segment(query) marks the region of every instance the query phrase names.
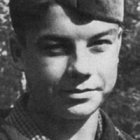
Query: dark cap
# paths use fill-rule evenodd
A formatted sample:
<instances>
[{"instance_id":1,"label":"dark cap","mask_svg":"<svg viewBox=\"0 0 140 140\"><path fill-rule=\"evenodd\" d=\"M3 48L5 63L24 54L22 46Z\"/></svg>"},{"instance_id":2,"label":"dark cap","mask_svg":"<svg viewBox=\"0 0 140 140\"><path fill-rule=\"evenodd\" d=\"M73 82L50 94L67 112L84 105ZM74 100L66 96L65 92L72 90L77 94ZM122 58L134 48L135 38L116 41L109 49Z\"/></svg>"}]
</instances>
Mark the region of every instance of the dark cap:
<instances>
[{"instance_id":1,"label":"dark cap","mask_svg":"<svg viewBox=\"0 0 140 140\"><path fill-rule=\"evenodd\" d=\"M56 0L61 4L62 4L70 6L75 8L81 12L84 13L88 14L92 16L97 19L102 19L118 21L123 22L124 14L124 0Z\"/></svg>"},{"instance_id":2,"label":"dark cap","mask_svg":"<svg viewBox=\"0 0 140 140\"><path fill-rule=\"evenodd\" d=\"M38 9L37 6L46 4L50 2L55 1L61 5L64 5L75 9L84 14L87 14L96 19L106 20L107 22L107 20L111 22L115 21L118 22L123 22L124 14L124 0L10 0L10 10L12 13L13 14L18 14L20 17L20 13L24 13L31 12L37 9Z\"/></svg>"}]
</instances>

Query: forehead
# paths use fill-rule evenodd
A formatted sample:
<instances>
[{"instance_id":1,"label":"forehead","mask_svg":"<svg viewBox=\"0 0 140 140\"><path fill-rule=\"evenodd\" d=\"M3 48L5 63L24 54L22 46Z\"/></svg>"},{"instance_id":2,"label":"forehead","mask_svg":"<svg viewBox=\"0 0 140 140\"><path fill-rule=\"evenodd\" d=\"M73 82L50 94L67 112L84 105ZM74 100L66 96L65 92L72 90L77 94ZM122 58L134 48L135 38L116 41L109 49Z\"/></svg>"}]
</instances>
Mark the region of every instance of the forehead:
<instances>
[{"instance_id":1,"label":"forehead","mask_svg":"<svg viewBox=\"0 0 140 140\"><path fill-rule=\"evenodd\" d=\"M66 36L72 36L76 38L78 36L83 35L86 37L90 36L94 34L98 34L98 33L107 31L108 30L116 30L117 32L118 26L118 25L114 23L112 23L96 20L93 19L84 15L82 15L79 13L70 9L65 8L67 7L62 7L62 6L55 3L55 4L50 5L46 11L47 12L44 12L42 17L40 21L39 20L37 28L34 30L40 33L39 34L43 35L44 34L50 34Z\"/></svg>"}]
</instances>

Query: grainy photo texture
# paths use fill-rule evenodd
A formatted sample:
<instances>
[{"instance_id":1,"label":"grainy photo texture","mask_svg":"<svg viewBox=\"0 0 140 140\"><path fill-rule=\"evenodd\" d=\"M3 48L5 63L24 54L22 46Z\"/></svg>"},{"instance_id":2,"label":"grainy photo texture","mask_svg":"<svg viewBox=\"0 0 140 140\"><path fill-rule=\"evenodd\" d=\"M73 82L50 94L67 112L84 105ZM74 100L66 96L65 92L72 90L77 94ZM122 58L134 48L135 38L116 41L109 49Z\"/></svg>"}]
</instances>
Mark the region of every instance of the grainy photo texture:
<instances>
[{"instance_id":1,"label":"grainy photo texture","mask_svg":"<svg viewBox=\"0 0 140 140\"><path fill-rule=\"evenodd\" d=\"M139 40L140 36L140 4L138 0L105 0L1 0L0 3L0 92L0 139L5 140L134 140L132 139L140 140L140 85L140 67L139 48L140 44Z\"/></svg>"}]
</instances>

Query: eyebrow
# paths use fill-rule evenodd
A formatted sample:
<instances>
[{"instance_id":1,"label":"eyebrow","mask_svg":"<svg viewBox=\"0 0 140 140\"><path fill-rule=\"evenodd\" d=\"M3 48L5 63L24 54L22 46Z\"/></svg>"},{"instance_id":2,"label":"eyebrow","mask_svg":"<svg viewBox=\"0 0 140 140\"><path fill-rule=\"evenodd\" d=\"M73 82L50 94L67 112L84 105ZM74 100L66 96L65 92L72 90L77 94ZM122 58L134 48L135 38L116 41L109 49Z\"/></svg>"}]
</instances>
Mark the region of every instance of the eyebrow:
<instances>
[{"instance_id":1,"label":"eyebrow","mask_svg":"<svg viewBox=\"0 0 140 140\"><path fill-rule=\"evenodd\" d=\"M108 35L112 35L114 39L116 37L119 31L117 29L113 28L114 29L110 29L106 31L104 31L100 33L98 33L94 35L90 38L88 40L88 45L94 43L95 40L99 40L98 39L103 37L104 36Z\"/></svg>"},{"instance_id":2,"label":"eyebrow","mask_svg":"<svg viewBox=\"0 0 140 140\"><path fill-rule=\"evenodd\" d=\"M49 35L45 35L38 37L36 44L38 44L43 41L46 40L58 41L66 43L67 42L68 43L69 42L70 43L71 42L68 36L66 36L55 34L47 34Z\"/></svg>"},{"instance_id":3,"label":"eyebrow","mask_svg":"<svg viewBox=\"0 0 140 140\"><path fill-rule=\"evenodd\" d=\"M37 38L37 42L34 43L37 44L41 44L39 43L45 40L48 40L57 41L65 43L73 43L73 42L71 39L70 41L70 37L65 35L60 35L62 34L58 35L60 34L48 34L40 36ZM88 42L91 42L98 39L99 38L100 38L106 35L113 35L113 34L117 35L118 31L117 29L113 28L114 29L110 29L106 31L100 32L102 33L98 33L94 35L90 38L89 37Z\"/></svg>"},{"instance_id":4,"label":"eyebrow","mask_svg":"<svg viewBox=\"0 0 140 140\"><path fill-rule=\"evenodd\" d=\"M90 41L91 40L95 40L102 37L106 35L117 35L118 31L117 29L111 29L100 33L98 33L92 36L89 40Z\"/></svg>"}]
</instances>

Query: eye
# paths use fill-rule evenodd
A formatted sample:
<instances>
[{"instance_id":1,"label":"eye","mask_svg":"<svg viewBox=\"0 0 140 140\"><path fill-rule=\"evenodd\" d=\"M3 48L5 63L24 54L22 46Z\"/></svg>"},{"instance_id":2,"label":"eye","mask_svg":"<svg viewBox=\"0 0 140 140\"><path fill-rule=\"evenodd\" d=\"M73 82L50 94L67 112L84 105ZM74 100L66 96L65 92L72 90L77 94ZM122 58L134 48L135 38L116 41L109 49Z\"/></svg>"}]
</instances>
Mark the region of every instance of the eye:
<instances>
[{"instance_id":1,"label":"eye","mask_svg":"<svg viewBox=\"0 0 140 140\"><path fill-rule=\"evenodd\" d=\"M42 45L41 48L42 53L43 53L49 56L54 56L65 55L66 53L66 51L63 45L61 44L44 44L46 45Z\"/></svg>"},{"instance_id":2,"label":"eye","mask_svg":"<svg viewBox=\"0 0 140 140\"><path fill-rule=\"evenodd\" d=\"M61 56L68 55L70 52L70 44L64 42L50 41L43 41L45 42L41 42L38 46L39 49L42 54L52 57L57 56Z\"/></svg>"},{"instance_id":3,"label":"eye","mask_svg":"<svg viewBox=\"0 0 140 140\"><path fill-rule=\"evenodd\" d=\"M100 45L107 44L111 44L113 43L109 40L105 39L101 40L103 39L94 41L94 45Z\"/></svg>"},{"instance_id":4,"label":"eye","mask_svg":"<svg viewBox=\"0 0 140 140\"><path fill-rule=\"evenodd\" d=\"M100 40L96 40L89 44L88 45L88 46L90 49L92 53L98 53L105 52L109 47L112 43L112 41L107 39L98 39Z\"/></svg>"}]
</instances>

